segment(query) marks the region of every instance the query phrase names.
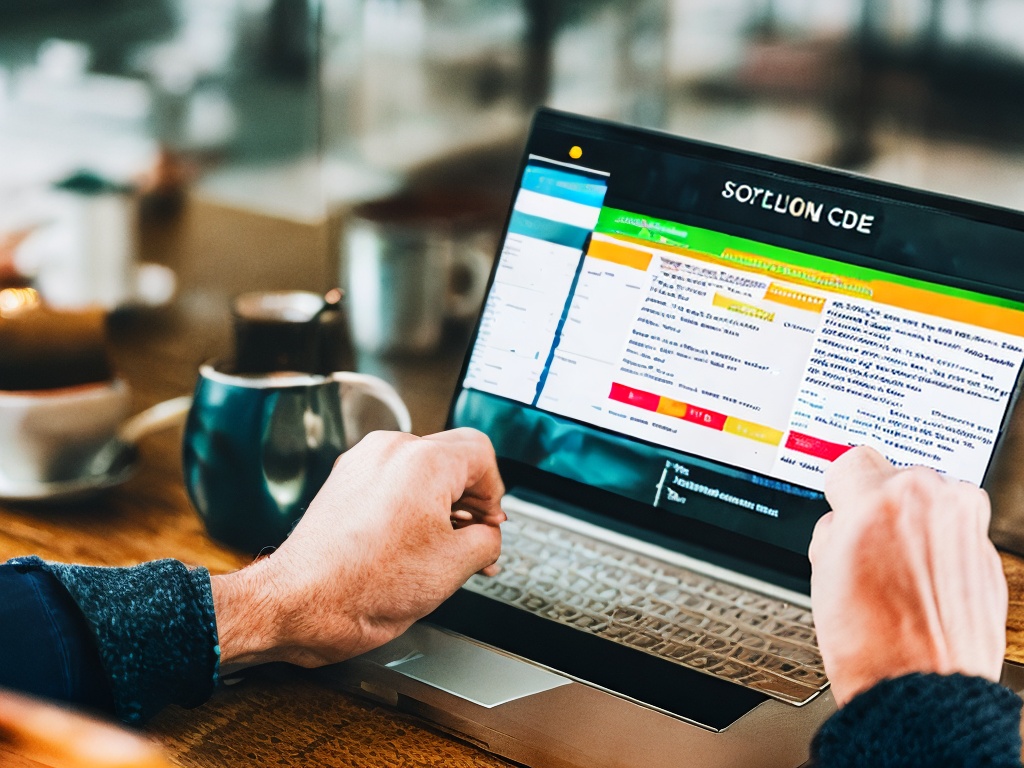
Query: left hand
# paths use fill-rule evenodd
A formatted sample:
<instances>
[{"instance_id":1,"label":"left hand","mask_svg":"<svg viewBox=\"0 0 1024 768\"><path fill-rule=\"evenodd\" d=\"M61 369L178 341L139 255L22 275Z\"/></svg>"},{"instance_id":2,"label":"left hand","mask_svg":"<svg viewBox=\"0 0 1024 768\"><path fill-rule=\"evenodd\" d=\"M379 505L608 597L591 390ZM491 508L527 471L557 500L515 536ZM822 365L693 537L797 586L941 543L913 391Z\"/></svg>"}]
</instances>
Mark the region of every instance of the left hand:
<instances>
[{"instance_id":1,"label":"left hand","mask_svg":"<svg viewBox=\"0 0 1024 768\"><path fill-rule=\"evenodd\" d=\"M499 503L504 492L493 449L486 435L471 429L459 429L423 438L396 432L373 432L339 458L332 473L287 541L273 554L236 573L211 579L223 670L269 661L287 661L307 667L347 660L393 639L448 598L476 571L491 572L500 553L500 523L506 520Z\"/></svg>"}]
</instances>

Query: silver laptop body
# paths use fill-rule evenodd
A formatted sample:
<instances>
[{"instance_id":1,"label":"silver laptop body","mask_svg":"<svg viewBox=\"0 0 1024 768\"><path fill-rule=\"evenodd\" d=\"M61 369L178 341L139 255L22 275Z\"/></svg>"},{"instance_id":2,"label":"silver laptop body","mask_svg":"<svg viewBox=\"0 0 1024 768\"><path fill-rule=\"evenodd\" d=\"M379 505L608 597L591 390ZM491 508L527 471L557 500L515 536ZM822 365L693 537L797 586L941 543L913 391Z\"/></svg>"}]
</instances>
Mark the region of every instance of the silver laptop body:
<instances>
[{"instance_id":1,"label":"silver laptop body","mask_svg":"<svg viewBox=\"0 0 1024 768\"><path fill-rule=\"evenodd\" d=\"M709 726L423 621L400 638L360 658L332 668L331 679L349 691L424 718L457 737L524 765L558 767L648 766L656 768L687 766L798 766L806 762L811 736L836 707L828 691L807 695L803 685L779 684L780 697L767 699L724 728ZM730 600L750 601L761 612L757 618L812 635L808 597L682 556L673 551L634 541L510 495L502 503L509 517L502 558L504 578L474 577L466 589L508 601L518 591L524 596L513 603L534 614L543 610L540 597L549 571L534 564L545 550L523 531L555 533L572 544L589 545L595 553L573 558L582 569L603 565L621 570L622 559L636 559L684 585L672 597L681 602L694 596L702 605L684 611L686 621L671 619L662 625L666 641L650 643L656 632L644 632L644 619L659 617L653 611L628 622L619 613L638 610L629 601L636 593L621 593L609 601L609 594L576 592L577 601L562 591L548 605L563 615L557 620L571 623L571 616L597 619L583 631L605 634L609 625L622 631L612 642L652 644L653 654L682 653L683 643L669 639L684 634L691 647L679 662L725 677L756 678L759 658L752 663L736 658L749 650L741 641L762 643L767 636L732 618L721 619ZM784 664L783 657L773 657L754 685L771 685L771 667ZM572 603L582 601L602 611L578 610ZM711 624L720 634L704 631L698 623ZM782 700L801 695L799 706ZM821 669L817 654L808 668ZM701 654L701 635L711 648ZM800 643L801 649L813 649L813 641ZM562 581L573 581L568 569ZM729 642L720 635L736 634Z\"/></svg>"}]
</instances>

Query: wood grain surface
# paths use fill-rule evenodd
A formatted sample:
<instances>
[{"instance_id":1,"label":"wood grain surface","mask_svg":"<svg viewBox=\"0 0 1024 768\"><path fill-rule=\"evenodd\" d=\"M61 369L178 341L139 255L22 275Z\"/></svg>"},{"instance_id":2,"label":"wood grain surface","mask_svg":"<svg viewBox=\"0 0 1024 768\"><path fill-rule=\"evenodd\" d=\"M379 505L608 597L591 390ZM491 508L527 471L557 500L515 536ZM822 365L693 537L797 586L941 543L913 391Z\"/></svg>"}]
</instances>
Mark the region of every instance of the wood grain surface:
<instances>
[{"instance_id":1,"label":"wood grain surface","mask_svg":"<svg viewBox=\"0 0 1024 768\"><path fill-rule=\"evenodd\" d=\"M210 703L193 711L171 708L160 715L147 729L164 743L178 765L200 768L208 766L312 766L393 767L474 766L504 768L509 763L431 730L429 726L394 711L363 702L317 685L316 674L284 667L267 666L220 692Z\"/></svg>"},{"instance_id":2,"label":"wood grain surface","mask_svg":"<svg viewBox=\"0 0 1024 768\"><path fill-rule=\"evenodd\" d=\"M164 746L171 760L181 766L450 766L505 766L509 764L398 713L335 691L320 683L315 673L281 665L246 672L238 684L224 687L204 706L191 710L169 707L147 729ZM84 504L48 506L0 503L0 560L33 553L49 560L121 566L168 556L221 573L244 566L250 558L210 540L188 501L182 482L180 456L181 430L173 429L144 439L138 473L128 483ZM229 352L228 287L186 283L178 300L172 308L121 319L111 325L111 349L116 369L131 383L134 410L192 391L199 363ZM186 210L183 223L149 236L147 257L167 262L185 275L197 273L209 280L213 267L193 263L215 257L202 247L212 239L219 245L215 256L236 264L277 256L266 252L266 238L252 234L237 211L218 216L206 209L201 215ZM465 336L455 336L435 357L401 361L360 358L359 369L391 379L410 407L416 432L423 434L441 430L465 347ZM1002 556L1010 588L1007 659L1024 664L1024 561L1014 556ZM35 766L31 763L0 753L0 764ZM197 222L216 231L216 237L205 231L193 232ZM322 235L305 233L306 242L319 243ZM276 287L250 282L239 288ZM321 289L327 285L295 285Z\"/></svg>"}]
</instances>

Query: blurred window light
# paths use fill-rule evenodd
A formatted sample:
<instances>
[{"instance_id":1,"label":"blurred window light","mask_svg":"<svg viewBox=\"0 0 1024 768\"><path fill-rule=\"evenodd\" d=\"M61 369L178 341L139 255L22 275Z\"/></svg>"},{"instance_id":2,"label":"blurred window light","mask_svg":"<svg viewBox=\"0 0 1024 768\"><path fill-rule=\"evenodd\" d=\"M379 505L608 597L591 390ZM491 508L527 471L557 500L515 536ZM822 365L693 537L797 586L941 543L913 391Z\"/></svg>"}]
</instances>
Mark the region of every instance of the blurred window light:
<instances>
[{"instance_id":1,"label":"blurred window light","mask_svg":"<svg viewBox=\"0 0 1024 768\"><path fill-rule=\"evenodd\" d=\"M632 88L634 84L620 83L617 56L621 16L610 8L605 8L579 23L569 25L557 35L553 48L552 82L547 104L560 109L609 117L613 115L619 99L620 88ZM602 51L605 55L595 56L594 51Z\"/></svg>"},{"instance_id":2,"label":"blurred window light","mask_svg":"<svg viewBox=\"0 0 1024 768\"><path fill-rule=\"evenodd\" d=\"M862 13L862 0L831 0L824 2L817 0L775 0L771 5L774 21L784 28L813 35L832 35L844 33L854 28Z\"/></svg>"},{"instance_id":3,"label":"blurred window light","mask_svg":"<svg viewBox=\"0 0 1024 768\"><path fill-rule=\"evenodd\" d=\"M678 81L696 80L732 69L741 61L745 47L745 37L752 15L750 0L674 0L670 7L670 23L668 37L666 66L670 77Z\"/></svg>"},{"instance_id":4,"label":"blurred window light","mask_svg":"<svg viewBox=\"0 0 1024 768\"><path fill-rule=\"evenodd\" d=\"M940 7L940 29L944 40L948 42L959 43L971 42L977 33L976 24L976 16L972 8L973 0L946 0Z\"/></svg>"},{"instance_id":5,"label":"blurred window light","mask_svg":"<svg viewBox=\"0 0 1024 768\"><path fill-rule=\"evenodd\" d=\"M424 4L419 0L366 0L363 13L364 37L366 47L372 50L397 54L410 58L414 58L422 54L425 40L426 22Z\"/></svg>"},{"instance_id":6,"label":"blurred window light","mask_svg":"<svg viewBox=\"0 0 1024 768\"><path fill-rule=\"evenodd\" d=\"M57 39L48 39L41 44L37 53L37 70L41 76L56 82L69 82L78 80L88 71L92 56L89 46L81 42Z\"/></svg>"},{"instance_id":7,"label":"blurred window light","mask_svg":"<svg viewBox=\"0 0 1024 768\"><path fill-rule=\"evenodd\" d=\"M1024 3L1019 0L987 0L978 8L979 20L979 32L996 47L1014 55L1019 58L1024 58Z\"/></svg>"},{"instance_id":8,"label":"blurred window light","mask_svg":"<svg viewBox=\"0 0 1024 768\"><path fill-rule=\"evenodd\" d=\"M141 80L110 75L88 74L75 82L56 81L35 69L24 68L13 79L12 98L20 104L43 108L51 112L53 117L61 115L91 116L117 121L141 123L147 119L150 112L151 102L149 90Z\"/></svg>"},{"instance_id":9,"label":"blurred window light","mask_svg":"<svg viewBox=\"0 0 1024 768\"><path fill-rule=\"evenodd\" d=\"M934 4L931 0L891 0L891 12L886 24L891 31L890 36L897 39L910 39L918 37L927 26L929 15L933 12Z\"/></svg>"}]
</instances>

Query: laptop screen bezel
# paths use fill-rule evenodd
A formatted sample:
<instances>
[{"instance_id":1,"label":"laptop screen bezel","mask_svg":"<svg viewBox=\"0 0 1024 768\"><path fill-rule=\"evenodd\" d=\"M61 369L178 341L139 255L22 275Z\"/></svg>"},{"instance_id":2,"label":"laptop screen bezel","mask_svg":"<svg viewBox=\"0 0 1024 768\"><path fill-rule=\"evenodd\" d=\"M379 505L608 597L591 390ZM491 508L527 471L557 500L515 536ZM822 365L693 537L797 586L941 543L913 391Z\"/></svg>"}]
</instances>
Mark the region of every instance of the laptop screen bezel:
<instances>
[{"instance_id":1,"label":"laptop screen bezel","mask_svg":"<svg viewBox=\"0 0 1024 768\"><path fill-rule=\"evenodd\" d=\"M631 535L797 591L809 593L810 566L807 557L719 527L675 515L637 501L499 456L499 467L508 489L521 489L545 499L564 512ZM890 202L913 205L977 222L1024 232L1024 213L1004 208L884 182L840 170L758 154L659 132L542 108L535 115L516 174L517 192L537 134L550 129L583 140L632 142L654 150L665 151L737 168ZM990 284L982 273L966 276L933 271L926 273L935 282L978 290L992 295L1024 301L1024 291ZM483 317L478 317L470 338L446 420L446 429L454 426L455 414ZM484 296L489 296L497 273L501 250L507 237L515 201L515 192L510 201ZM895 271L913 272L904 266ZM993 453L1000 447L998 438Z\"/></svg>"}]
</instances>

